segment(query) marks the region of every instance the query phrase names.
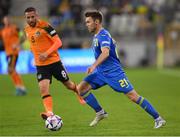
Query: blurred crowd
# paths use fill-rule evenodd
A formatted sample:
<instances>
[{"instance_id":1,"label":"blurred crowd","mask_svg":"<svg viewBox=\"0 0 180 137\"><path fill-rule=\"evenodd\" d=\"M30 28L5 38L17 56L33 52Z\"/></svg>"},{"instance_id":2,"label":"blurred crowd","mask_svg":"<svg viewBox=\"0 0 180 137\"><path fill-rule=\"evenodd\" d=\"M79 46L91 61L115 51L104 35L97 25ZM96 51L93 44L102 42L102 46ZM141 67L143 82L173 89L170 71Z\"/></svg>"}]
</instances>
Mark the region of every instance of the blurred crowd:
<instances>
[{"instance_id":1,"label":"blurred crowd","mask_svg":"<svg viewBox=\"0 0 180 137\"><path fill-rule=\"evenodd\" d=\"M159 27L157 31L163 31L164 23L168 23L174 20L177 12L180 10L180 6L178 0L170 0L172 1L166 0L49 0L50 9L49 10L50 21L59 31L64 36L76 33L81 36L84 36L84 31L82 34L82 29L84 30L83 14L85 10L96 9L100 10L103 14L105 18L104 24L114 33L118 35L125 35L126 33L131 34L135 34L139 31L146 29L150 27ZM161 27L157 25L160 23Z\"/></svg>"},{"instance_id":2,"label":"blurred crowd","mask_svg":"<svg viewBox=\"0 0 180 137\"><path fill-rule=\"evenodd\" d=\"M167 24L174 22L180 22L180 4L179 0L48 0L48 8L49 13L48 18L53 27L58 31L60 37L64 39L64 44L66 48L71 48L75 47L77 48L81 47L85 48L90 46L87 42L82 42L82 40L89 36L88 32L87 32L83 18L83 13L87 10L91 10L96 9L100 10L103 14L105 18L104 23L105 27L110 30L114 37L124 37L137 38L141 37L146 38L155 37L159 33L164 33ZM11 0L0 0L0 19L5 15L7 15L11 4ZM79 43L83 43L80 47Z\"/></svg>"},{"instance_id":3,"label":"blurred crowd","mask_svg":"<svg viewBox=\"0 0 180 137\"><path fill-rule=\"evenodd\" d=\"M11 3L11 1L9 0L0 0L0 30L3 26L2 22L2 18L6 15L8 15ZM3 44L0 38L0 50L3 50Z\"/></svg>"},{"instance_id":4,"label":"blurred crowd","mask_svg":"<svg viewBox=\"0 0 180 137\"><path fill-rule=\"evenodd\" d=\"M0 19L4 17L3 16L8 14L9 12L9 11L11 4L11 0L0 0Z\"/></svg>"}]
</instances>

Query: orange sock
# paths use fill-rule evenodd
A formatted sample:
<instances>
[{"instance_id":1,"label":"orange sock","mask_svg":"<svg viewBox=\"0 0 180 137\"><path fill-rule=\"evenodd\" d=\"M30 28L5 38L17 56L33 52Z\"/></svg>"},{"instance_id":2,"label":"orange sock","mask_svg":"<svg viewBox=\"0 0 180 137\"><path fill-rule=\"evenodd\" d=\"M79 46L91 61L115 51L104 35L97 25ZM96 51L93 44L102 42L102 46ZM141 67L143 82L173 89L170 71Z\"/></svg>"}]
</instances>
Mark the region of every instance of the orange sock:
<instances>
[{"instance_id":1,"label":"orange sock","mask_svg":"<svg viewBox=\"0 0 180 137\"><path fill-rule=\"evenodd\" d=\"M43 104L46 111L47 112L53 112L53 103L51 95L45 95L41 98L43 99Z\"/></svg>"},{"instance_id":2,"label":"orange sock","mask_svg":"<svg viewBox=\"0 0 180 137\"><path fill-rule=\"evenodd\" d=\"M80 104L84 105L82 104L86 104L85 100L79 95L76 84L75 85L75 86L73 90L75 92L78 99L80 103Z\"/></svg>"},{"instance_id":3,"label":"orange sock","mask_svg":"<svg viewBox=\"0 0 180 137\"><path fill-rule=\"evenodd\" d=\"M21 77L17 72L16 75L16 80L18 85L24 86L24 84Z\"/></svg>"},{"instance_id":4,"label":"orange sock","mask_svg":"<svg viewBox=\"0 0 180 137\"><path fill-rule=\"evenodd\" d=\"M15 71L13 71L10 75L13 82L16 87L24 87L23 81L22 80L19 74Z\"/></svg>"}]
</instances>

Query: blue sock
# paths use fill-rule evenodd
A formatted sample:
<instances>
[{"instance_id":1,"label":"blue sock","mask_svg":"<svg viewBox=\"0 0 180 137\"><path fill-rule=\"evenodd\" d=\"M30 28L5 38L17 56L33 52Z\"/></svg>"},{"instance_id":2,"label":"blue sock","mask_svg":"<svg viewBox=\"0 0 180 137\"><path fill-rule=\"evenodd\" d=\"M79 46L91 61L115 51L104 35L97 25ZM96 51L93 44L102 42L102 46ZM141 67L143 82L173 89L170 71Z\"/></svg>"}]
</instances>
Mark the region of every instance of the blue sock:
<instances>
[{"instance_id":1,"label":"blue sock","mask_svg":"<svg viewBox=\"0 0 180 137\"><path fill-rule=\"evenodd\" d=\"M98 112L102 110L102 108L99 104L94 95L91 93L85 92L87 93L85 93L81 95L89 106L95 110L95 112Z\"/></svg>"},{"instance_id":2,"label":"blue sock","mask_svg":"<svg viewBox=\"0 0 180 137\"><path fill-rule=\"evenodd\" d=\"M139 105L148 113L155 119L159 117L159 114L158 113L150 103L144 98L140 96L136 103Z\"/></svg>"}]
</instances>

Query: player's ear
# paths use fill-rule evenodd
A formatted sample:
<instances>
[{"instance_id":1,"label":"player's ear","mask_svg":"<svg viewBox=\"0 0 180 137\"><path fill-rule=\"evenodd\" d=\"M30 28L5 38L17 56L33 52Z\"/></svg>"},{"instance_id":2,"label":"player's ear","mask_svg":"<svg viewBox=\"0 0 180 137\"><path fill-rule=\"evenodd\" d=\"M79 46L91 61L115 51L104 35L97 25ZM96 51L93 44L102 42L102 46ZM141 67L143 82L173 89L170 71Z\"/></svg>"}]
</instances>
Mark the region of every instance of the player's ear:
<instances>
[{"instance_id":1,"label":"player's ear","mask_svg":"<svg viewBox=\"0 0 180 137\"><path fill-rule=\"evenodd\" d=\"M96 26L99 22L99 20L96 19L95 22Z\"/></svg>"}]
</instances>

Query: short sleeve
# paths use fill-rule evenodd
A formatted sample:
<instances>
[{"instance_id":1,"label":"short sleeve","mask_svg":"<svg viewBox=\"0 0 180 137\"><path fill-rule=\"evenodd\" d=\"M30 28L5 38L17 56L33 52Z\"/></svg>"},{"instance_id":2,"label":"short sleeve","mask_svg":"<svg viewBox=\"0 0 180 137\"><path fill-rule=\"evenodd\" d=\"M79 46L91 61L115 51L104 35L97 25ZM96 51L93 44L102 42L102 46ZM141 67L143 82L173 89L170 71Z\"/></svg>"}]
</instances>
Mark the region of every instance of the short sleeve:
<instances>
[{"instance_id":1,"label":"short sleeve","mask_svg":"<svg viewBox=\"0 0 180 137\"><path fill-rule=\"evenodd\" d=\"M110 48L111 40L111 38L106 34L101 34L99 37L99 41L98 39L100 46L101 47L106 47Z\"/></svg>"},{"instance_id":2,"label":"short sleeve","mask_svg":"<svg viewBox=\"0 0 180 137\"><path fill-rule=\"evenodd\" d=\"M47 25L47 26L43 28L51 37L55 36L57 33L55 29L50 25Z\"/></svg>"}]
</instances>

